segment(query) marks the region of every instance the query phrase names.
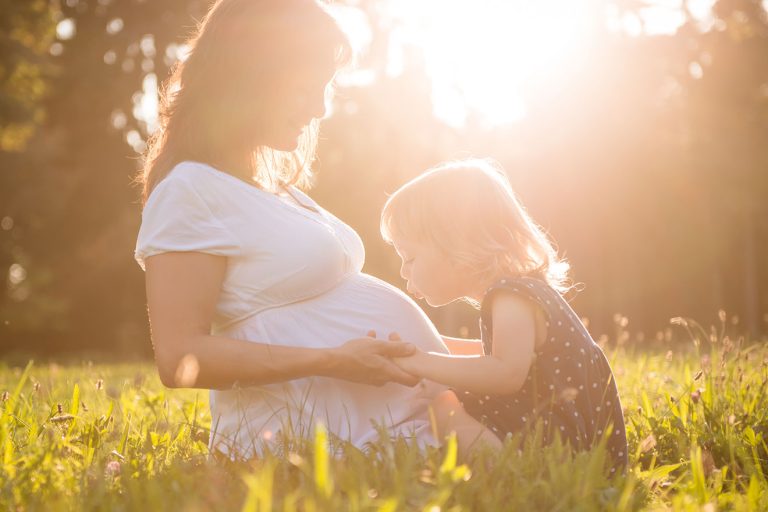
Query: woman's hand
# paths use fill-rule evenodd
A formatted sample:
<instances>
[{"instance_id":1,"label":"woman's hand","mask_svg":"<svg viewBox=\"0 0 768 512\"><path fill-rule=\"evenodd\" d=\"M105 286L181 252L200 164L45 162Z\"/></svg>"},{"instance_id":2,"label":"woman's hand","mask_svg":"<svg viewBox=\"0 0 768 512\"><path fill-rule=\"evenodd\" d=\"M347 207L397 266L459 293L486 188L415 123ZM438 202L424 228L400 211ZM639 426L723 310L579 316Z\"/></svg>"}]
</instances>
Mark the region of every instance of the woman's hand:
<instances>
[{"instance_id":1,"label":"woman's hand","mask_svg":"<svg viewBox=\"0 0 768 512\"><path fill-rule=\"evenodd\" d=\"M331 350L333 363L329 376L359 383L380 386L390 382L411 386L417 385L420 379L401 369L391 358L402 358L410 355L417 351L416 346L400 341L387 341L373 339L375 332L369 332L369 338L352 339L339 347Z\"/></svg>"},{"instance_id":2,"label":"woman's hand","mask_svg":"<svg viewBox=\"0 0 768 512\"><path fill-rule=\"evenodd\" d=\"M408 344L369 339L354 340L336 349L307 348L298 343L294 346L269 345L255 340L248 341L210 335L216 302L226 271L226 258L197 252L171 252L148 257L146 261L146 280L148 304L156 360L161 380L168 387L192 387L208 389L230 389L234 386L257 386L313 376L333 377L361 383L379 385L391 382L412 386L418 383L418 379L402 371L389 358L409 355L416 349Z\"/></svg>"}]
</instances>

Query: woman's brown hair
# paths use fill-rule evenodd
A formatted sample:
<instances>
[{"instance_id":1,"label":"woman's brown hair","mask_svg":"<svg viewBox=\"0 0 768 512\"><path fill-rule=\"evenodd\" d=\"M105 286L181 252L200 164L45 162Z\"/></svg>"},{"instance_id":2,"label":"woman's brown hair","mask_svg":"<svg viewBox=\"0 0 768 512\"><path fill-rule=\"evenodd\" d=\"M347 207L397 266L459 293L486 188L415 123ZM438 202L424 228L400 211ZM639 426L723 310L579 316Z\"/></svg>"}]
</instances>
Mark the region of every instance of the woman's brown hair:
<instances>
[{"instance_id":1,"label":"woman's brown hair","mask_svg":"<svg viewBox=\"0 0 768 512\"><path fill-rule=\"evenodd\" d=\"M317 0L217 0L188 42L188 57L176 65L161 91L160 127L150 138L137 182L143 187L142 202L146 202L152 190L178 163L187 160L204 162L267 189L273 189L279 184L305 185L311 175L310 168L316 147L318 120L314 120L303 132L294 151L286 152L271 148L259 141L261 131L269 129L266 122L259 124L259 112L265 112L273 92L280 89L280 81L290 74L310 67L319 60L333 58L337 69L351 59L350 43L334 19Z\"/></svg>"}]
</instances>

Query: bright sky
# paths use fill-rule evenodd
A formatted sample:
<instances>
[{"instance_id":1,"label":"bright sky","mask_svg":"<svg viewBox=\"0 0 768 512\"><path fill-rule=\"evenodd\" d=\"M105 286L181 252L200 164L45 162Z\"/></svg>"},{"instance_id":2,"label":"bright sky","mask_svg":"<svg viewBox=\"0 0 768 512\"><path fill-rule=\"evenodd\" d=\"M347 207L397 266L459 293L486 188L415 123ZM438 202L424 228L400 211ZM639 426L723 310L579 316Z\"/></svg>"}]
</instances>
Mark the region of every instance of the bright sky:
<instances>
[{"instance_id":1,"label":"bright sky","mask_svg":"<svg viewBox=\"0 0 768 512\"><path fill-rule=\"evenodd\" d=\"M526 99L523 92L533 79L555 79L560 70L588 50L595 23L632 36L673 33L684 23L683 0L649 0L637 15L610 8L600 16L589 1L560 0L388 0L379 4L381 20L394 28L388 52L387 74L395 76L401 72L406 58L406 48L415 46L423 51L425 67L432 83L432 98L435 115L448 124L459 127L465 123L470 112L475 113L485 125L494 126L520 121L526 117ZM115 51L108 51L103 58L108 65L119 65L128 70L140 65L145 72L142 89L134 95L133 115L151 131L157 124L157 99L158 79L154 72L153 60L156 53L152 36L145 36L120 63ZM349 28L352 37L364 48L371 36L365 16L354 5L337 10L340 18ZM711 8L716 0L688 0L687 8L704 30L712 28ZM68 18L58 24L57 35L60 40L72 39L76 32L75 22ZM369 70L359 70L340 78L341 83L363 83L374 79ZM172 43L161 55L166 59L183 58L184 48ZM142 137L135 129L125 133L128 141L139 153L143 148ZM123 30L123 20L117 18L108 20L105 29L110 35ZM126 124L126 113L114 112L113 125L118 129ZM768 0L763 0L763 4L768 11Z\"/></svg>"},{"instance_id":2,"label":"bright sky","mask_svg":"<svg viewBox=\"0 0 768 512\"><path fill-rule=\"evenodd\" d=\"M624 32L632 36L674 33L685 21L682 0L648 0L648 7L641 9L638 16L609 9L601 20L589 3L570 0L552 0L545 2L525 0L390 0L384 6L386 14L397 28L391 41L389 70L395 75L403 57L403 48L413 44L423 49L427 71L432 80L432 97L435 114L445 122L458 127L464 124L469 113L475 112L485 124L493 126L522 120L526 114L526 102L522 92L526 85L535 75L538 79L555 78L559 70L580 53L588 50L595 23L602 23L610 30ZM705 30L712 27L711 8L715 0L688 0L688 9Z\"/></svg>"}]
</instances>

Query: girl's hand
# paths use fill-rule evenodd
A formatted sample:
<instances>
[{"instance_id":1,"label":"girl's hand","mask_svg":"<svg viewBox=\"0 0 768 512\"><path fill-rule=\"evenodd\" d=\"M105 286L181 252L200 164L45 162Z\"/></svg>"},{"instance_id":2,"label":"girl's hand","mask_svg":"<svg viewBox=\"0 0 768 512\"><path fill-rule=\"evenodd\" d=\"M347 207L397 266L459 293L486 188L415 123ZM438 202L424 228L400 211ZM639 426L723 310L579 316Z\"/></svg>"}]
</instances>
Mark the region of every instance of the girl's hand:
<instances>
[{"instance_id":1,"label":"girl's hand","mask_svg":"<svg viewBox=\"0 0 768 512\"><path fill-rule=\"evenodd\" d=\"M334 377L359 383L380 386L390 382L411 386L417 385L420 379L401 369L391 358L401 358L411 355L416 351L416 347L408 343L397 341L393 342L373 339L369 337L350 340L338 348L331 349L334 361L332 373Z\"/></svg>"},{"instance_id":2,"label":"girl's hand","mask_svg":"<svg viewBox=\"0 0 768 512\"><path fill-rule=\"evenodd\" d=\"M422 378L419 370L420 366L425 360L426 353L414 347L414 352L408 356L402 357L396 357L392 360L400 369L420 379ZM391 332L388 336L389 343L402 343L402 340L400 336L397 332Z\"/></svg>"}]
</instances>

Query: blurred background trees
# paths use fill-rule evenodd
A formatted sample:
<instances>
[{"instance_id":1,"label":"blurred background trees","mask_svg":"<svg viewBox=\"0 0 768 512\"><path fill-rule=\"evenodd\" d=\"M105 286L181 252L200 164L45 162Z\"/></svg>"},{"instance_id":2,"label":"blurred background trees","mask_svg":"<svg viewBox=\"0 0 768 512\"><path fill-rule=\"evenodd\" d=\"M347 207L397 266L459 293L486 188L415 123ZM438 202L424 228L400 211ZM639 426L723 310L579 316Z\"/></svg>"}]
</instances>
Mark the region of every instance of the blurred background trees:
<instances>
[{"instance_id":1,"label":"blurred background trees","mask_svg":"<svg viewBox=\"0 0 768 512\"><path fill-rule=\"evenodd\" d=\"M585 5L592 23L585 44L558 65L557 73L537 68L515 94L524 100L524 114L504 122L488 122L488 114L468 106L458 123L440 115L436 106L434 80L424 48L402 37L402 21L386 9L394 0L348 0L343 11L365 26L364 49L357 69L340 77L332 115L324 122L314 197L360 232L368 252L366 270L400 286L397 258L378 236L378 214L388 192L439 160L472 155L493 157L504 165L517 192L535 218L548 229L573 266L573 279L585 285L572 301L595 335L612 331L617 318L629 318L631 328L652 337L674 316L691 316L705 323L715 322L720 308L741 321L740 330L757 335L768 331L768 51L768 22L765 3L755 0L719 0L700 16L701 2L592 0ZM0 268L6 278L0 300L0 350L50 352L91 349L124 355L150 353L142 274L132 257L140 217L139 192L131 186L148 133L154 128L157 86L184 52L183 42L209 4L202 0L0 0ZM462 304L429 313L446 334L476 334L474 313ZM661 5L680 14L674 29L655 33L647 28L649 10ZM502 47L477 56L500 70L509 65ZM440 23L443 12L437 6L431 16ZM468 35L456 30L459 43Z\"/></svg>"}]
</instances>

